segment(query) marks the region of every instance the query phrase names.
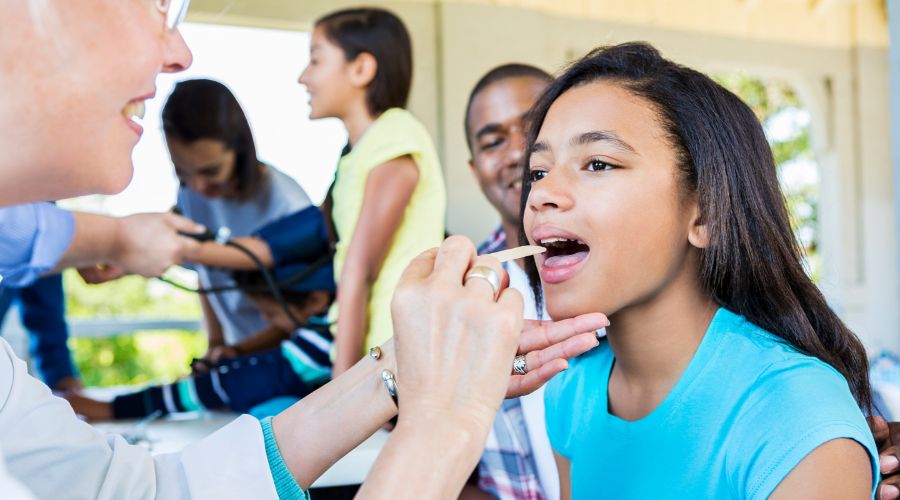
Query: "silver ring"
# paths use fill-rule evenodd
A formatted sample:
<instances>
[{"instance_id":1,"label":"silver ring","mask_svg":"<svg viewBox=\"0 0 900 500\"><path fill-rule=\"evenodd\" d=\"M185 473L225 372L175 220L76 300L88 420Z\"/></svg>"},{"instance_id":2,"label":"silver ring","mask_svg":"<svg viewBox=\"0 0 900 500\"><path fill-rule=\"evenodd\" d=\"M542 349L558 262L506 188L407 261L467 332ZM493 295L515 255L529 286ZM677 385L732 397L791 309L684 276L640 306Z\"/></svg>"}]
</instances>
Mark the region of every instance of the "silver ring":
<instances>
[{"instance_id":1,"label":"silver ring","mask_svg":"<svg viewBox=\"0 0 900 500\"><path fill-rule=\"evenodd\" d=\"M472 279L478 278L487 281L493 291L493 297L495 301L500 293L501 279L499 273L494 269L488 266L479 265L475 267L467 273L464 282L464 287Z\"/></svg>"},{"instance_id":2,"label":"silver ring","mask_svg":"<svg viewBox=\"0 0 900 500\"><path fill-rule=\"evenodd\" d=\"M520 375L525 375L528 371L525 355L517 355L513 361L513 374Z\"/></svg>"},{"instance_id":3,"label":"silver ring","mask_svg":"<svg viewBox=\"0 0 900 500\"><path fill-rule=\"evenodd\" d=\"M398 397L398 393L396 381L394 375L390 370L384 369L382 372L382 378L385 384L387 390L392 399L397 407L399 408Z\"/></svg>"},{"instance_id":4,"label":"silver ring","mask_svg":"<svg viewBox=\"0 0 900 500\"><path fill-rule=\"evenodd\" d=\"M379 360L382 356L382 352L379 346L375 346L369 349L369 356L375 360Z\"/></svg>"}]
</instances>

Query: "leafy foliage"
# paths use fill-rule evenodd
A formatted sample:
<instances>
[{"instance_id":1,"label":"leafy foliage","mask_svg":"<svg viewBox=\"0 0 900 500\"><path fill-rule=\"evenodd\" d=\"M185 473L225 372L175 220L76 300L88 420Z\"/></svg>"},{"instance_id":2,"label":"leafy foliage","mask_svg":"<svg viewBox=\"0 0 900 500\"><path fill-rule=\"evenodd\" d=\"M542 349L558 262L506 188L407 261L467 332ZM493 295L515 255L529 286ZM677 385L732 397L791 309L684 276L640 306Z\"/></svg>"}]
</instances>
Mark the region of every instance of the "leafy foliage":
<instances>
[{"instance_id":1,"label":"leafy foliage","mask_svg":"<svg viewBox=\"0 0 900 500\"><path fill-rule=\"evenodd\" d=\"M819 252L818 221L819 192L817 167L810 140L810 122L809 115L796 92L787 82L775 79L764 79L740 73L729 73L714 76L717 81L743 99L752 109L763 125L770 143L795 234L805 254L807 270L815 281L819 279L821 271L821 256Z\"/></svg>"},{"instance_id":2,"label":"leafy foliage","mask_svg":"<svg viewBox=\"0 0 900 500\"><path fill-rule=\"evenodd\" d=\"M86 386L109 386L142 384L157 381L170 381L189 372L189 364L192 358L201 356L206 350L207 344L206 336L201 331L174 331L130 332L126 335L98 338L70 338L69 343L75 362ZM67 271L64 275L68 317L73 318L112 318L124 320L142 318L169 319L195 319L201 316L199 301L195 295L171 287L158 281L132 276L100 285L87 285L75 271Z\"/></svg>"}]
</instances>

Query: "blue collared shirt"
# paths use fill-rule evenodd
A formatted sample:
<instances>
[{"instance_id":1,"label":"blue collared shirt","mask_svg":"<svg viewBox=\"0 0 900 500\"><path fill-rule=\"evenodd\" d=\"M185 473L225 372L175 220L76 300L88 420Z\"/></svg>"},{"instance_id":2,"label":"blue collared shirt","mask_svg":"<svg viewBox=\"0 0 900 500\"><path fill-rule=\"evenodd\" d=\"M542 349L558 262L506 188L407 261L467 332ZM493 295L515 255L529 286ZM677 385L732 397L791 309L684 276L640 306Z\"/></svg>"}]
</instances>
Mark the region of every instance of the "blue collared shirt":
<instances>
[{"instance_id":1,"label":"blue collared shirt","mask_svg":"<svg viewBox=\"0 0 900 500\"><path fill-rule=\"evenodd\" d=\"M72 213L57 207L51 203L34 203L0 208L0 275L4 286L13 287L27 286L41 275L54 268L72 242L75 228L75 221Z\"/></svg>"}]
</instances>

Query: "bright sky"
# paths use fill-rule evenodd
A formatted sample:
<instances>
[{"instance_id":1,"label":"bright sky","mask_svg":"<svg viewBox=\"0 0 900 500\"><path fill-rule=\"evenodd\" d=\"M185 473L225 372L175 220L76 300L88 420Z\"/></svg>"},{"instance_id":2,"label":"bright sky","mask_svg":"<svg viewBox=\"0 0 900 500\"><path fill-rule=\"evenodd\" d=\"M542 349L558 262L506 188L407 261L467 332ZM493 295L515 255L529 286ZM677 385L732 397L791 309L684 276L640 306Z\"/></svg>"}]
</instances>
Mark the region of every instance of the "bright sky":
<instances>
[{"instance_id":1,"label":"bright sky","mask_svg":"<svg viewBox=\"0 0 900 500\"><path fill-rule=\"evenodd\" d=\"M764 125L766 133L770 141L781 142L790 140L797 136L804 128L810 126L811 116L808 110L795 108L786 108L768 119ZM814 160L807 158L798 158L781 164L778 173L783 189L790 193L799 191L808 186L813 186L819 184L819 176L818 165Z\"/></svg>"},{"instance_id":2,"label":"bright sky","mask_svg":"<svg viewBox=\"0 0 900 500\"><path fill-rule=\"evenodd\" d=\"M181 30L194 55L194 63L187 71L173 75L161 75L158 81L156 98L147 102L147 114L143 121L145 132L134 151L134 180L122 194L104 197L96 196L69 201L65 205L120 215L148 211L166 211L174 204L177 183L161 132L160 114L164 103L177 81L201 77L219 80L228 86L237 97L249 119L255 138L260 159L294 177L315 201L320 202L324 198L346 137L343 127L336 119L309 121L308 98L304 88L297 83L300 72L308 62L309 33L185 23Z\"/></svg>"}]
</instances>

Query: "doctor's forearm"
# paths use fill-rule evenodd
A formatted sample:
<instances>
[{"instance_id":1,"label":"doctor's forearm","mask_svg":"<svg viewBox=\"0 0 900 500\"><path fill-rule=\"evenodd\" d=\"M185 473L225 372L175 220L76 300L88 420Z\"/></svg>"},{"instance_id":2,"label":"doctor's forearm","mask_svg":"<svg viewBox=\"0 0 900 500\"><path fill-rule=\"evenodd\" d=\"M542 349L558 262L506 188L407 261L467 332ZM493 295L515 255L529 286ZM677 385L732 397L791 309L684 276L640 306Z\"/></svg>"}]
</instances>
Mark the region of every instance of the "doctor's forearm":
<instances>
[{"instance_id":1,"label":"doctor's forearm","mask_svg":"<svg viewBox=\"0 0 900 500\"><path fill-rule=\"evenodd\" d=\"M114 217L78 212L73 212L75 219L75 229L72 241L65 253L55 267L54 272L58 272L70 267L87 267L102 263L108 263L112 260L116 245L117 221Z\"/></svg>"},{"instance_id":2,"label":"doctor's forearm","mask_svg":"<svg viewBox=\"0 0 900 500\"><path fill-rule=\"evenodd\" d=\"M391 340L383 348L382 358L376 361L366 356L342 375L272 419L272 427L282 458L301 488L306 489L332 465L374 433L380 427L398 412L388 393L381 377L382 370L387 368L395 372L392 344Z\"/></svg>"}]
</instances>

